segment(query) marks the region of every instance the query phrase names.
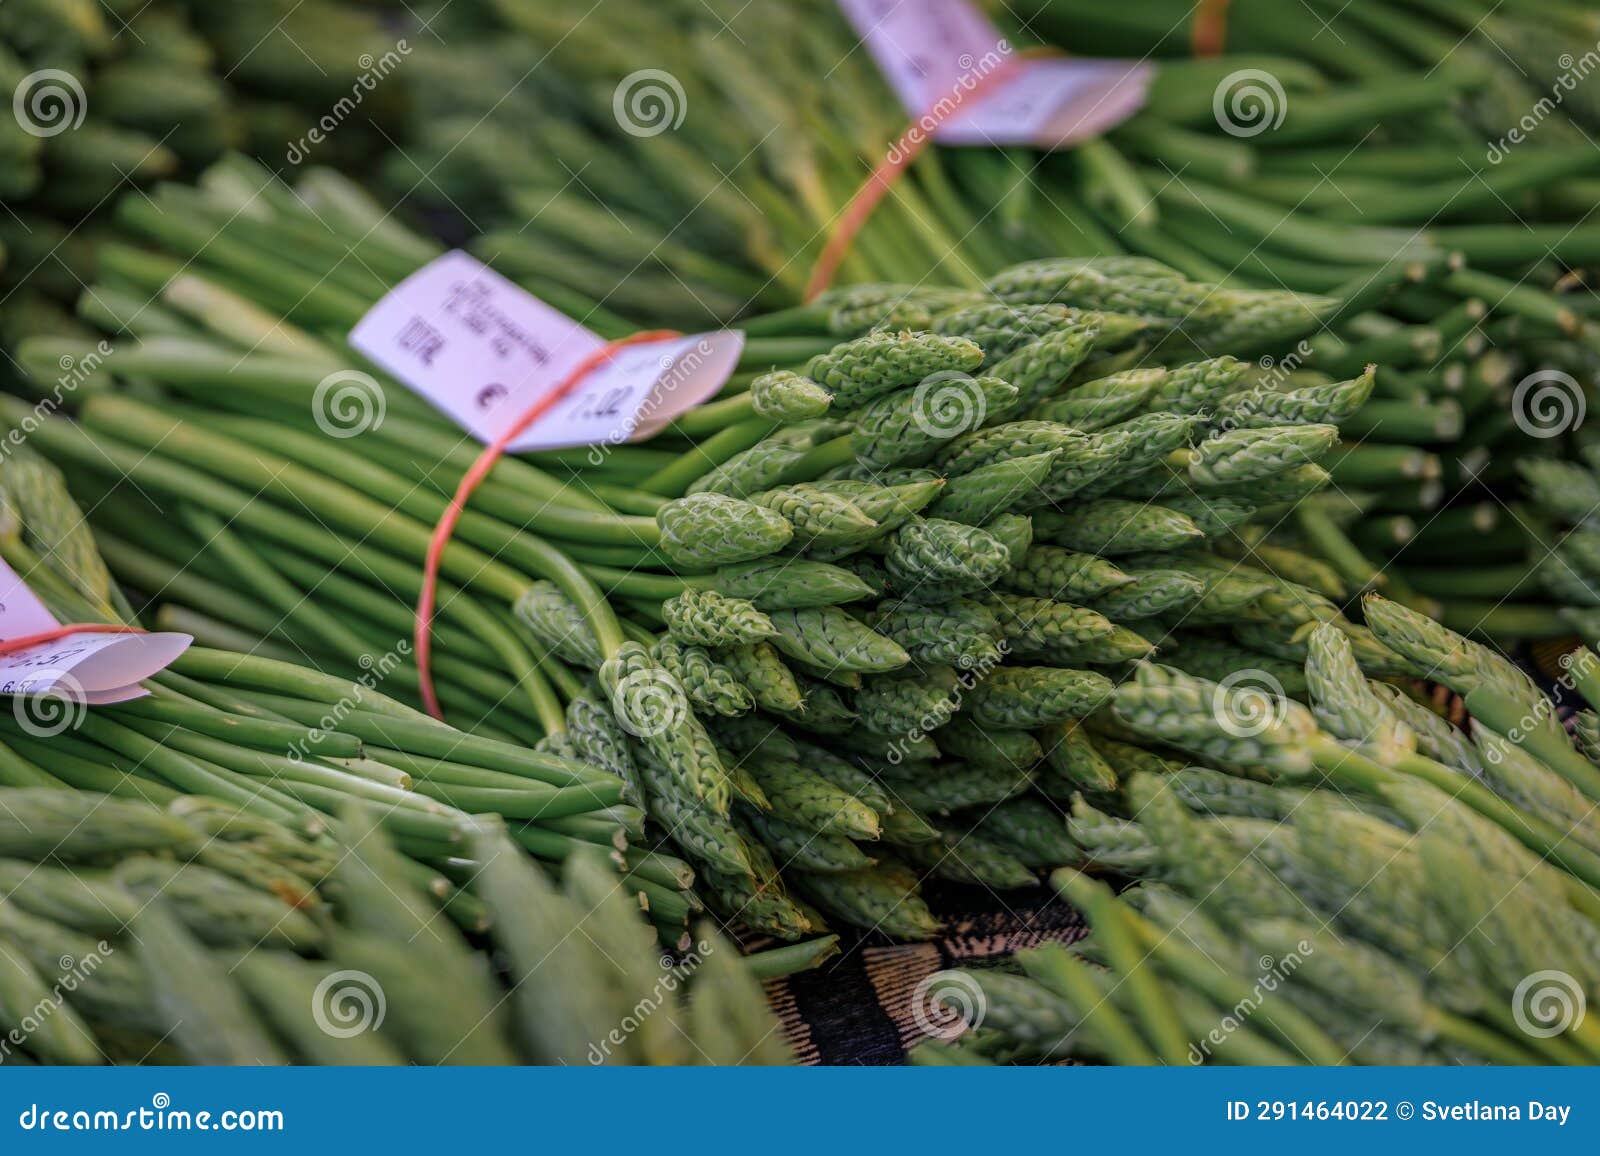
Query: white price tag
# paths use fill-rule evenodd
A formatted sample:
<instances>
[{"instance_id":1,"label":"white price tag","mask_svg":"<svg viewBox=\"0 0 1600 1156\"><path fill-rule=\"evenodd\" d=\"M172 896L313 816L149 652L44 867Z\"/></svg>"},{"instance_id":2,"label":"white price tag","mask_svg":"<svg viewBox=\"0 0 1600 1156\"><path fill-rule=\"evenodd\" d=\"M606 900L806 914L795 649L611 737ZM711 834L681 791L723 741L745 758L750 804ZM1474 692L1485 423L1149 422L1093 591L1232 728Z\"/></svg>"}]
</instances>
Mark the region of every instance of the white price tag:
<instances>
[{"instance_id":1,"label":"white price tag","mask_svg":"<svg viewBox=\"0 0 1600 1156\"><path fill-rule=\"evenodd\" d=\"M963 76L983 67L987 72L1013 53L992 24L969 0L840 0L842 9L908 113L919 116L956 89ZM996 59L984 60L992 52Z\"/></svg>"},{"instance_id":2,"label":"white price tag","mask_svg":"<svg viewBox=\"0 0 1600 1156\"><path fill-rule=\"evenodd\" d=\"M842 9L914 122L941 144L988 146L1016 144L1055 148L1100 134L1133 114L1143 103L1153 70L1143 62L1068 58L1018 58L1014 48L970 0L839 0Z\"/></svg>"},{"instance_id":3,"label":"white price tag","mask_svg":"<svg viewBox=\"0 0 1600 1156\"><path fill-rule=\"evenodd\" d=\"M125 701L146 694L137 683L171 664L192 642L190 635L163 632L134 634L78 633L0 656L0 694L58 694L91 704ZM52 631L61 625L16 572L0 560L0 642Z\"/></svg>"},{"instance_id":4,"label":"white price tag","mask_svg":"<svg viewBox=\"0 0 1600 1156\"><path fill-rule=\"evenodd\" d=\"M351 345L447 415L480 442L491 443L607 342L462 251L451 251L411 275L375 305L349 335ZM743 344L742 332L719 331L621 348L613 358L586 375L571 392L510 444L511 452L623 442L649 436L720 389L736 367Z\"/></svg>"},{"instance_id":5,"label":"white price tag","mask_svg":"<svg viewBox=\"0 0 1600 1156\"><path fill-rule=\"evenodd\" d=\"M978 95L971 104L935 134L941 144L978 146L1023 143L1045 148L1057 148L1097 136L1132 116L1143 105L1151 76L1150 66L1138 62L1052 58L1028 60L1012 76Z\"/></svg>"}]
</instances>

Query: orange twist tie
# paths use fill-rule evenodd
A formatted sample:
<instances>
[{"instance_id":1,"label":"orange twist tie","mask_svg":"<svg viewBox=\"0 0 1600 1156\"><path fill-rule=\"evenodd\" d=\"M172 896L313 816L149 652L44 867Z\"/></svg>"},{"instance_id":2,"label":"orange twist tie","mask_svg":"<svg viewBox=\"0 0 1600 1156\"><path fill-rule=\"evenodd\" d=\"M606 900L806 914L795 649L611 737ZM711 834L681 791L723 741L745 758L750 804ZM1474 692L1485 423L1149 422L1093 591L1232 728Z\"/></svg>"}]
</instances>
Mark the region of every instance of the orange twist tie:
<instances>
[{"instance_id":1,"label":"orange twist tie","mask_svg":"<svg viewBox=\"0 0 1600 1156\"><path fill-rule=\"evenodd\" d=\"M932 140L938 128L969 99L996 86L1001 80L1008 79L1029 59L1060 55L1058 49L1039 47L1014 54L993 71L980 77L968 88L959 83L949 95L937 101L927 113L912 122L862 184L838 216L828 240L819 255L807 283L803 300L809 304L828 288L859 233L882 200ZM941 114L940 107L947 104L950 108Z\"/></svg>"},{"instance_id":2,"label":"orange twist tie","mask_svg":"<svg viewBox=\"0 0 1600 1156\"><path fill-rule=\"evenodd\" d=\"M458 485L433 532L425 558L423 578L415 614L414 641L422 702L431 717L444 721L431 674L431 629L436 603L438 579L442 557L470 497L506 451L509 444L566 397L594 371L609 362L622 350L631 345L669 340L682 335L672 330L643 331L604 345L585 357L560 383L537 399L513 424L486 445Z\"/></svg>"},{"instance_id":3,"label":"orange twist tie","mask_svg":"<svg viewBox=\"0 0 1600 1156\"><path fill-rule=\"evenodd\" d=\"M85 633L108 634L141 634L146 633L143 629L129 625L88 623L64 625L50 630L6 640L0 642L0 658L43 644L60 640L73 635Z\"/></svg>"},{"instance_id":4,"label":"orange twist tie","mask_svg":"<svg viewBox=\"0 0 1600 1156\"><path fill-rule=\"evenodd\" d=\"M1190 29L1191 50L1194 57L1219 57L1224 53L1230 0L1199 0L1194 11Z\"/></svg>"}]
</instances>

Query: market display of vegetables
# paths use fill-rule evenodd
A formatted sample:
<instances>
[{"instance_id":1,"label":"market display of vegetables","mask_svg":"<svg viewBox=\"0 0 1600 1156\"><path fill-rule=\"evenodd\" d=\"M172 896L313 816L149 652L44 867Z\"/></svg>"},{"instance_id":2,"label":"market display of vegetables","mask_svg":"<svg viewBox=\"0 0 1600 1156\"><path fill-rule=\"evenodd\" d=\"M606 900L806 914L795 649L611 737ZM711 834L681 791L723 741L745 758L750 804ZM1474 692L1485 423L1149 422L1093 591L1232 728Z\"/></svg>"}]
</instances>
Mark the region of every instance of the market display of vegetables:
<instances>
[{"instance_id":1,"label":"market display of vegetables","mask_svg":"<svg viewBox=\"0 0 1600 1156\"><path fill-rule=\"evenodd\" d=\"M20 688L0 716L0 1041L0 1064L788 1064L802 1046L761 985L871 944L933 942L950 932L939 897L1072 908L1088 930L935 975L913 1064L1596 1064L1600 1034L1580 1009L1600 998L1600 656L1600 457L1583 422L1597 364L1594 103L1552 62L1600 43L1600 17L1574 3L1310 2L1335 37L1311 37L1269 4L1104 6L1057 0L985 7L1031 61L1051 52L1153 62L1139 109L1102 134L1061 147L922 147L884 168L910 118L835 0L554 3L129 5L12 0L0 7L0 73L52 78L88 116L58 132L4 131L7 391L0 395L0 560L71 635L176 632L194 641L129 697ZM458 245L599 346L523 416L524 426L629 349L727 325L731 370L657 422L543 450L478 435L353 334ZM466 323L541 365L539 337L488 306ZM419 314L416 359L451 358Z\"/></svg>"},{"instance_id":2,"label":"market display of vegetables","mask_svg":"<svg viewBox=\"0 0 1600 1156\"><path fill-rule=\"evenodd\" d=\"M1125 664L1172 646L1176 661L1281 664L1302 624L1340 619L1341 574L1285 546L1256 554L1242 530L1328 485L1318 460L1371 393L1374 374L1275 390L1236 357L1188 358L1229 343L1240 350L1304 328L1342 299L1207 287L1146 259L1040 262L999 273L987 298L875 286L753 324L744 358L754 369L646 448L610 447L599 463L566 470L561 453L499 463L447 555L445 577L468 576L442 603L455 634L440 638L441 703L463 726L604 760L694 865L717 910L786 940L823 930L822 917L917 938L937 930L901 860L984 885L1023 886L1072 851L1023 799L989 817L982 811L1025 793L1048 749L1055 797L1077 782L1078 720L1096 711ZM274 257L312 224L284 188L263 194L284 220L256 216L240 250L184 245L227 216L231 187L251 171L232 161L192 191L163 188L120 209L133 235L172 246L167 256L117 243L106 247L110 293L161 289L180 260L191 264L136 321L146 331L103 352L104 377L168 389L159 406L113 388L91 391L74 424L40 420L31 438L78 478L114 570L128 583L162 592L164 622L295 654L347 671L394 646L419 581L415 556L470 456L441 419L373 381L355 438L329 439L315 390L359 365L312 336L363 306L358 294ZM238 283L274 263L286 296L243 303L210 274ZM18 355L46 372L89 351L38 337ZM812 333L818 319L850 311L861 335L846 341ZM353 215L361 202L328 173L310 173L305 196L332 186ZM926 329L878 330L873 322L922 312ZM205 364L251 391L218 393ZM149 502L104 485L136 477ZM384 256L398 270L421 240ZM623 724L594 732L607 704ZM812 347L810 361L770 367Z\"/></svg>"}]
</instances>

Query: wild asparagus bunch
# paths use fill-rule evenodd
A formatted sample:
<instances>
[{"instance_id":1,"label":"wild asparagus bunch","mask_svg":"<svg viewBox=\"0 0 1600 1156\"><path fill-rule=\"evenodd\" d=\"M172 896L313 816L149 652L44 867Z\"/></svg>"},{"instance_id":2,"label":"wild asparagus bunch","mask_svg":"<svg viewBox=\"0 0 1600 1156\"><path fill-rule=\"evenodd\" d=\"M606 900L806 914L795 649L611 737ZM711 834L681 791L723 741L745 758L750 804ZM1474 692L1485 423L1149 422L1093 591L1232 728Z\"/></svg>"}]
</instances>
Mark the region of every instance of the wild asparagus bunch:
<instances>
[{"instance_id":1,"label":"wild asparagus bunch","mask_svg":"<svg viewBox=\"0 0 1600 1156\"><path fill-rule=\"evenodd\" d=\"M664 959L611 865L593 848L570 855L558 886L535 867L497 821L477 819L462 847L472 880L454 899L446 879L423 872L391 844L375 816L347 806L323 847L304 843L276 824L208 800L182 797L166 808L79 791L6 788L0 834L0 869L8 894L0 906L0 1023L9 1033L3 1062L389 1065L411 1063L761 1064L790 1062L789 1052L762 997L757 974L715 929L702 923L680 959ZM446 918L446 902L474 906L504 962L503 973ZM292 900L282 880L261 864L295 864L305 883Z\"/></svg>"},{"instance_id":2,"label":"wild asparagus bunch","mask_svg":"<svg viewBox=\"0 0 1600 1156\"><path fill-rule=\"evenodd\" d=\"M1303 627L1332 620L1378 662L1385 651L1340 614L1341 578L1307 555L1242 533L1328 484L1316 460L1370 397L1374 374L1288 389L1211 345L1240 311L1264 341L1338 303L1291 294L1220 292L1148 260L1046 261L1000 273L984 297L881 286L857 295L845 335L833 300L753 326L742 370L719 398L681 417L653 445L531 454L498 463L445 554L435 675L448 716L478 734L527 744L603 767L695 866L710 904L776 936L798 939L830 917L908 937L935 931L906 864L967 882L1014 887L1072 852L1040 812L1089 784L1108 790L1140 764L1137 750L1086 725L1125 665L1161 647L1202 672L1230 663L1273 668L1304 659ZM302 205L262 174L231 161L200 191L157 189L158 214L127 201L126 224L173 253L112 249L113 284L158 294L104 361L76 424L36 421L32 442L63 463L87 497L113 571L133 586L162 593L161 621L264 656L294 651L343 672L408 636L427 532L474 454L439 417L397 386L371 385L384 410L350 439L329 437L317 388L350 362L315 333L351 323L367 302L431 251L346 186L319 172L302 189L360 256L313 280L282 257L286 237L316 234ZM246 190L263 209L224 246L205 243ZM43 372L71 347L39 338L23 355ZM167 392L158 408L115 386L133 378ZM926 314L925 328L875 327L911 304ZM409 698L417 680L403 665L385 689ZM125 470L157 504L119 485ZM244 383L220 404L216 380Z\"/></svg>"},{"instance_id":3,"label":"wild asparagus bunch","mask_svg":"<svg viewBox=\"0 0 1600 1156\"><path fill-rule=\"evenodd\" d=\"M1596 168L1583 131L1593 112L1551 62L1585 54L1595 40L1592 15L1567 5L1551 14L1427 1L1317 5L1334 37L1308 37L1269 5L1247 5L1225 15L1227 54L1194 61L1186 28L1210 16L1203 5L1155 5L1130 15L1065 0L995 13L1018 45L1059 29L1070 52L1159 60L1146 104L1122 126L1060 154L974 148L929 149L872 218L848 263L828 314L846 328L862 317L913 329L1011 263L1061 255L1153 260L1216 289L1191 297L1194 334L1207 307L1222 306L1216 349L1232 352L1263 329L1251 305L1224 302L1229 291L1256 288L1318 296L1363 287L1312 325L1264 347L1279 385L1313 391L1380 365L1371 401L1341 424L1343 443L1327 462L1341 497L1305 506L1278 537L1338 567L1358 590L1380 585L1409 604L1504 639L1548 634L1554 620L1534 607L1494 605L1527 594L1526 535L1504 506L1515 456L1540 449L1543 422L1519 384L1534 374L1566 374L1575 405L1586 395L1600 345L1588 277L1600 236L1582 222ZM832 3L806 1L759 14L736 5L640 5L619 0L594 10L545 5L450 5L435 23L448 31L415 71L424 92L415 138L394 164L395 188L497 223L479 249L548 299L646 322L701 323L791 305L836 214L906 120ZM636 82L639 61L615 49L645 29L664 82ZM888 316L874 305L896 278L929 286ZM532 45L545 63L527 83L518 46ZM651 196L639 194L638 165L658 177ZM540 140L531 153L513 145L531 130Z\"/></svg>"},{"instance_id":4,"label":"wild asparagus bunch","mask_svg":"<svg viewBox=\"0 0 1600 1156\"><path fill-rule=\"evenodd\" d=\"M1191 29L1225 29L1226 53L1215 60L1214 104L1188 113L1159 99L1085 152L1075 190L1124 245L1200 276L1322 293L1359 265L1377 271L1396 253L1429 264L1450 253L1433 274L1309 339L1295 360L1299 368L1341 373L1366 360L1380 363L1381 427L1346 426L1364 442L1332 469L1355 508L1321 511L1344 521L1354 542L1417 595L1460 628L1506 640L1560 633L1523 559L1534 543L1507 504L1518 491L1517 457L1551 454L1591 400L1596 344L1592 282L1597 240L1583 219L1596 168L1581 148L1595 113L1568 66L1594 47L1595 15L1582 6L1455 4L1426 0L1312 5L1336 37L1305 36L1269 4L1243 4L1221 16L1203 6L1156 3L1118 14L1075 0L1042 0L1014 14L1036 34L1059 35L1075 54L1187 57Z\"/></svg>"},{"instance_id":5,"label":"wild asparagus bunch","mask_svg":"<svg viewBox=\"0 0 1600 1156\"><path fill-rule=\"evenodd\" d=\"M0 828L0 875L5 878L6 898L0 905L0 945L4 946L5 1061L91 1064L110 1061L141 1062L157 1049L172 1024L152 998L130 934L151 902L160 902L172 927L212 949L314 954L324 948L326 902L320 887L336 860L333 849L227 803L168 792L169 803L161 807L131 792L122 798L56 786L15 787L16 766L10 766L3 791L5 821Z\"/></svg>"},{"instance_id":6,"label":"wild asparagus bunch","mask_svg":"<svg viewBox=\"0 0 1600 1156\"><path fill-rule=\"evenodd\" d=\"M1249 704L1228 687L1151 667L1116 692L1114 715L1143 742L1202 762L1138 774L1100 810L1080 799L1070 830L1095 862L1141 879L1121 900L1079 872L1059 871L1051 881L1088 916L1093 933L1071 951L1052 946L1017 956L1020 971L964 973L983 1027L961 1043L959 1055L980 1061L1086 1055L1123 1063L1594 1063L1600 1037L1579 1010L1600 984L1591 952L1600 923L1594 806L1600 795L1600 771L1552 721L1554 706L1498 655L1390 603L1369 603L1368 620L1376 634L1420 670L1438 671L1484 710L1464 733L1387 683L1369 681L1336 628L1318 627L1307 664L1311 711L1284 699ZM1596 656L1584 650L1571 657L1580 692L1589 690ZM916 1058L938 1063L953 1058L924 1050Z\"/></svg>"}]
</instances>

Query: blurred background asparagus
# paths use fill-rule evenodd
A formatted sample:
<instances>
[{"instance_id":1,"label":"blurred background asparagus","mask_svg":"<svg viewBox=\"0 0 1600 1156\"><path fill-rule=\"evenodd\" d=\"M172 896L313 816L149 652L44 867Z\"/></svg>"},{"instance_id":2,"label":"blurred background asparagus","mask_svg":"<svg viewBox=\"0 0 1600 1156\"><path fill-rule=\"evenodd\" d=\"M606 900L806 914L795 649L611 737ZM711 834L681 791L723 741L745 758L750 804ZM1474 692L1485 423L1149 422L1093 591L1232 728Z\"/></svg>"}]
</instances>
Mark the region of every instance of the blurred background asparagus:
<instances>
[{"instance_id":1,"label":"blurred background asparagus","mask_svg":"<svg viewBox=\"0 0 1600 1156\"><path fill-rule=\"evenodd\" d=\"M496 822L479 820L462 848L475 866L468 895L483 917L472 942L442 913L436 878L418 877L367 813L352 805L319 847L304 843L271 822L186 796L163 808L144 802L48 788L0 788L0 874L8 892L0 907L0 1026L7 1034L2 1064L390 1065L421 1064L779 1064L793 1061L759 986L767 961L747 962L715 928L701 922L679 958L665 958L599 851L574 852L558 886L541 873ZM316 882L291 903L261 864L291 863Z\"/></svg>"},{"instance_id":2,"label":"blurred background asparagus","mask_svg":"<svg viewBox=\"0 0 1600 1156\"><path fill-rule=\"evenodd\" d=\"M401 84L369 83L384 59L395 60L398 32L386 24L376 6L285 0L240 5L181 0L10 0L0 12L0 84L14 114L0 121L0 341L6 349L43 325L62 325L83 286L95 276L99 213L127 189L197 171L229 149L243 149L284 165L287 152L328 114L337 113L340 127L315 149L318 160L359 170L386 147L382 126L398 124L405 103Z\"/></svg>"}]
</instances>

